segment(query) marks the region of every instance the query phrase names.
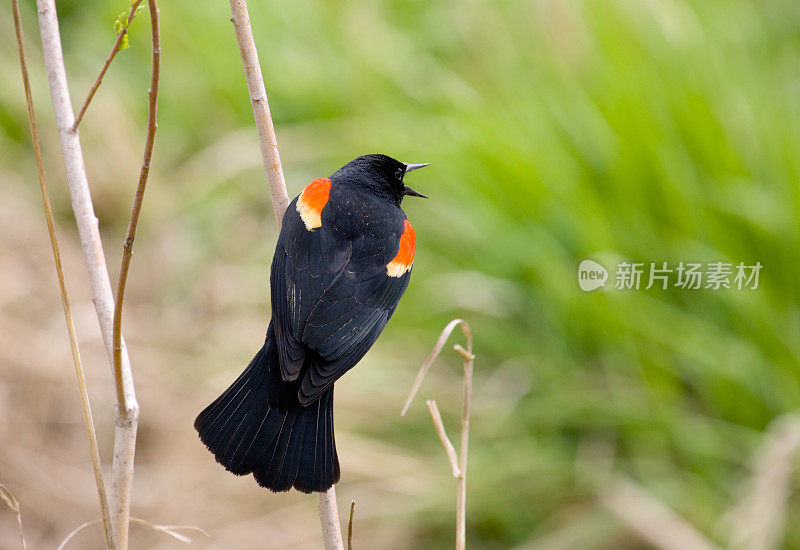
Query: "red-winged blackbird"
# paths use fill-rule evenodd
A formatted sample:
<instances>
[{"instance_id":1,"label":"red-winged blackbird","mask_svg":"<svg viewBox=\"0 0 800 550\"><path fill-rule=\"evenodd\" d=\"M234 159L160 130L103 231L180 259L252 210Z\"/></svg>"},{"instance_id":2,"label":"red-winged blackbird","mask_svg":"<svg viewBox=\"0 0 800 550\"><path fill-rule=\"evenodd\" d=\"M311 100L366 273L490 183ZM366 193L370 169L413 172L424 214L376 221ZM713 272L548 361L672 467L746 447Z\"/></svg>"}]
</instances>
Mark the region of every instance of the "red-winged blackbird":
<instances>
[{"instance_id":1,"label":"red-winged blackbird","mask_svg":"<svg viewBox=\"0 0 800 550\"><path fill-rule=\"evenodd\" d=\"M333 431L333 383L359 361L372 346L388 322L408 284L415 251L415 233L400 206L404 195L425 197L404 184L404 174L427 164L406 164L384 155L364 155L345 165L328 178L315 179L291 202L283 220L271 268L272 317L264 345L238 379L196 418L195 425L201 439L225 468L236 475L253 474L259 484L273 491L287 491L293 487L303 492L325 491L339 480L340 472Z\"/></svg>"}]
</instances>

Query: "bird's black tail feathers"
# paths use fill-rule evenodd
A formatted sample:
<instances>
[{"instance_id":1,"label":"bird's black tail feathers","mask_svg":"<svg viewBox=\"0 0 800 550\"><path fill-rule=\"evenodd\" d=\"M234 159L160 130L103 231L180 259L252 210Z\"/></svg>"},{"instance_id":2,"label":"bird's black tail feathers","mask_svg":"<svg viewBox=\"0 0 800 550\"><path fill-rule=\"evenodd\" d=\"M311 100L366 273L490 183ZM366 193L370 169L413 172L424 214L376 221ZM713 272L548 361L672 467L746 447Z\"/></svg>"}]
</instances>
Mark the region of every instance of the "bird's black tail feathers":
<instances>
[{"instance_id":1,"label":"bird's black tail feathers","mask_svg":"<svg viewBox=\"0 0 800 550\"><path fill-rule=\"evenodd\" d=\"M276 492L287 491L293 487L302 492L324 492L339 480L340 471L333 430L333 387L317 400L305 407L296 402L296 384L281 380L277 346L270 329L266 342L246 369L232 385L197 417L194 426L203 442L227 470L237 475L253 474L258 484Z\"/></svg>"}]
</instances>

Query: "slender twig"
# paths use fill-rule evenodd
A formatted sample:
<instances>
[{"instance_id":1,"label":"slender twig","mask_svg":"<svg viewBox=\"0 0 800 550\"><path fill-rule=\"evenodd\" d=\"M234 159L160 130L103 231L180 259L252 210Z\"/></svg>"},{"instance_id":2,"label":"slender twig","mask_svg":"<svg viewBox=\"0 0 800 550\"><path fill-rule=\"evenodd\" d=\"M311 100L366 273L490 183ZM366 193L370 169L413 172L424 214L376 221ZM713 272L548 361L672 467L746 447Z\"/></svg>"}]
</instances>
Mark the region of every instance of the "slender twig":
<instances>
[{"instance_id":1,"label":"slender twig","mask_svg":"<svg viewBox=\"0 0 800 550\"><path fill-rule=\"evenodd\" d=\"M257 51L252 33L246 0L230 0L231 16L240 53L259 137L260 148L271 194L272 202L277 223L280 228L283 215L289 203L274 127L272 120Z\"/></svg>"},{"instance_id":2,"label":"slender twig","mask_svg":"<svg viewBox=\"0 0 800 550\"><path fill-rule=\"evenodd\" d=\"M458 456L447 434L437 405L434 400L428 400L427 405L437 432L450 462L453 474L457 479L457 513L456 536L456 550L464 550L466 546L466 477L468 446L469 424L471 409L471 400L473 365L475 356L472 352L473 346L471 331L468 324L460 319L455 319L448 324L441 333L433 349L421 366L406 402L400 414L406 414L426 375L443 348L456 326L460 326L467 342L466 348L456 344L453 349L463 357L464 376L460 450Z\"/></svg>"},{"instance_id":3,"label":"slender twig","mask_svg":"<svg viewBox=\"0 0 800 550\"><path fill-rule=\"evenodd\" d=\"M108 549L113 547L108 505L97 440L75 329L70 303L64 278L52 209L49 197L36 117L33 103L24 47L18 0L11 0L17 40L20 64L25 95L30 129L48 230L68 333L73 361L80 395L85 428L87 434L104 529Z\"/></svg>"},{"instance_id":4,"label":"slender twig","mask_svg":"<svg viewBox=\"0 0 800 550\"><path fill-rule=\"evenodd\" d=\"M118 541L118 534L127 533L127 514L129 504L139 407L136 399L129 359L124 339L120 337L119 346L120 369L114 369L113 317L114 302L103 249L85 170L79 135L72 131L74 118L65 71L57 14L54 0L37 0L40 32L50 91L64 159L73 208L80 238L87 264L95 309L107 353L113 372L121 371L124 403L117 403L115 414L115 429L114 458L112 466L111 509L112 537L118 550L125 550L125 537Z\"/></svg>"},{"instance_id":5,"label":"slender twig","mask_svg":"<svg viewBox=\"0 0 800 550\"><path fill-rule=\"evenodd\" d=\"M269 186L275 218L279 228L289 203L289 199L284 178L274 126L271 116L263 77L250 23L246 0L230 0L231 17L240 54L259 138L260 148ZM334 486L327 491L318 495L318 504L325 549L344 550Z\"/></svg>"},{"instance_id":6,"label":"slender twig","mask_svg":"<svg viewBox=\"0 0 800 550\"><path fill-rule=\"evenodd\" d=\"M160 75L160 34L159 11L155 0L148 0L151 17L152 51L151 83L148 92L148 125L142 163L127 230L123 245L123 250L115 303L112 332L114 356L114 368L118 403L125 403L125 399L121 353L121 339L122 309L132 254L133 245L140 215L149 174L157 125L157 108L158 90Z\"/></svg>"},{"instance_id":7,"label":"slender twig","mask_svg":"<svg viewBox=\"0 0 800 550\"><path fill-rule=\"evenodd\" d=\"M26 544L24 536L24 532L22 522L21 508L17 499L3 484L0 484L0 499L2 499L15 514L17 520L19 537L22 550L26 550Z\"/></svg>"},{"instance_id":8,"label":"slender twig","mask_svg":"<svg viewBox=\"0 0 800 550\"><path fill-rule=\"evenodd\" d=\"M114 44L95 81L88 93L79 111L71 128L74 133L77 129L88 107L100 85L111 63L116 55L120 50L122 42L127 34L130 25L137 13L137 9L143 0L135 0L131 6L126 24L118 34Z\"/></svg>"},{"instance_id":9,"label":"slender twig","mask_svg":"<svg viewBox=\"0 0 800 550\"><path fill-rule=\"evenodd\" d=\"M355 508L356 500L351 500L350 510L349 517L348 525L347 544L348 550L352 550L353 525L354 512Z\"/></svg>"},{"instance_id":10,"label":"slender twig","mask_svg":"<svg viewBox=\"0 0 800 550\"><path fill-rule=\"evenodd\" d=\"M128 419L128 413L138 415L138 407L134 409L129 408L125 392L125 372L122 359L122 313L127 281L132 255L132 251L150 168L157 125L157 105L160 74L160 28L159 11L156 0L148 0L152 41L152 59L150 87L148 91L148 125L141 169L124 243L115 304L112 329L115 384L117 391L117 408L124 407L123 416ZM128 519L130 511L130 498L135 447L135 432L134 437L121 442L120 454L115 453L115 460L119 455L121 475L114 478L117 498L115 505L115 526L114 538L118 550L127 549L128 533ZM132 423L131 428L135 431L138 418L130 417Z\"/></svg>"}]
</instances>

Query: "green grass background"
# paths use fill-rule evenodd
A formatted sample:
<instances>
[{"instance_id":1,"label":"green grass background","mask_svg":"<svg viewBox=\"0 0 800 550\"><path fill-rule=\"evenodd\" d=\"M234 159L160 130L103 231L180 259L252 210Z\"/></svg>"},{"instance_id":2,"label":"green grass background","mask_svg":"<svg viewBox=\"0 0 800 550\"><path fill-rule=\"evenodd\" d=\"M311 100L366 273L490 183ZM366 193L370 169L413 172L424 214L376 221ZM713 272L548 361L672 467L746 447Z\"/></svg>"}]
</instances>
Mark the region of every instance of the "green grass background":
<instances>
[{"instance_id":1,"label":"green grass background","mask_svg":"<svg viewBox=\"0 0 800 550\"><path fill-rule=\"evenodd\" d=\"M575 464L586 448L608 447L617 469L629 475L717 541L726 540L720 523L769 422L800 403L798 276L800 272L800 4L794 1L715 0L291 2L251 1L250 10L291 196L313 177L328 174L359 153L384 152L409 162L432 162L408 181L431 198L406 200L405 209L416 229L418 247L412 283L376 352L394 359L348 375L363 393L382 383L398 409L417 364L448 319L467 318L476 337L476 396L469 464L469 538L475 548L507 548L579 521L589 533L587 547L637 547L637 542L621 542L613 519L596 505ZM161 1L163 65L156 155L131 277L146 277L148 243L164 232L173 235L174 261L158 268L157 291L139 299L162 309L182 309L194 293L192 277L211 264L237 266L229 285L243 284L247 311L264 312L266 272L276 234L226 2ZM105 241L121 242L143 142L149 57L146 13L132 24L131 47L116 59L81 129ZM620 261L757 262L763 265L759 290L579 291L577 264L589 256L612 268ZM440 467L443 493L408 513L417 547L447 547L452 536L454 489L421 400L409 419L361 424L355 412L342 417L348 428L366 437L396 442ZM38 200L8 7L3 7L0 155L8 191ZM113 22L126 1L58 2L74 104L79 102L114 39ZM459 405L458 360L446 355L425 395L437 394L454 437ZM32 1L23 3L37 105L46 131L53 131ZM72 232L71 212L60 174L60 153L51 135L46 152L61 232ZM800 548L800 500L790 497L785 548ZM218 368L210 363L179 376L198 386ZM192 331L179 341L202 356L200 336ZM239 350L242 361L255 349Z\"/></svg>"}]
</instances>

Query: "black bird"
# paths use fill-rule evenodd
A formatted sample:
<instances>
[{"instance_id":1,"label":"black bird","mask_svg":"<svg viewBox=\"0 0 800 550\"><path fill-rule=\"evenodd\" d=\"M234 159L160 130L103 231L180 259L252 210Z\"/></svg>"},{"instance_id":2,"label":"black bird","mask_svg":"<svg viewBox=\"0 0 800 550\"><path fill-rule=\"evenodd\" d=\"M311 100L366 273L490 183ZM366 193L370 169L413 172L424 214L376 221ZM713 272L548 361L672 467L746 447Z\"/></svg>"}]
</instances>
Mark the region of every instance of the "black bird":
<instances>
[{"instance_id":1,"label":"black bird","mask_svg":"<svg viewBox=\"0 0 800 550\"><path fill-rule=\"evenodd\" d=\"M295 488L305 493L326 491L339 480L340 472L333 430L333 389L335 381L360 361L380 335L409 283L415 251L415 232L400 206L405 195L425 197L403 183L405 174L428 164L406 164L385 155L373 154L354 159L329 177L313 180L289 206L284 217L271 268L271 320L264 345L237 380L197 417L194 425L204 443L226 469L237 475L253 473L258 484L276 492Z\"/></svg>"}]
</instances>

